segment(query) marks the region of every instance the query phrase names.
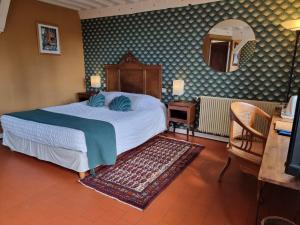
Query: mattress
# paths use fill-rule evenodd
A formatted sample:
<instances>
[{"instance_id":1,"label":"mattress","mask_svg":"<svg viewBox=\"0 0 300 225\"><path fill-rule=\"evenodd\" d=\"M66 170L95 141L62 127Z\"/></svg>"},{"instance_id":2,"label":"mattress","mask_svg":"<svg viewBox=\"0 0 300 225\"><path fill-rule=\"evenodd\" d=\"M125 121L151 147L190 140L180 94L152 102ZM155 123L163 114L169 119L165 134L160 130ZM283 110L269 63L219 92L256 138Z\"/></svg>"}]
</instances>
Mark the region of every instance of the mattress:
<instances>
[{"instance_id":1,"label":"mattress","mask_svg":"<svg viewBox=\"0 0 300 225\"><path fill-rule=\"evenodd\" d=\"M87 153L84 152L67 150L62 148L41 144L33 141L16 136L8 131L5 131L3 139L3 144L9 147L11 150L35 157L41 160L47 161L78 172L84 172L89 170L88 162Z\"/></svg>"},{"instance_id":2,"label":"mattress","mask_svg":"<svg viewBox=\"0 0 300 225\"><path fill-rule=\"evenodd\" d=\"M162 131L166 130L166 113L165 106L161 103L154 106L143 109L134 110L127 112L120 112L109 110L108 106L100 107L93 107L87 106L86 102L79 102L66 105L44 108L44 110L90 119L105 121L110 123L115 127L116 138L117 154L120 154L141 144ZM23 139L60 149L82 152L87 152L84 133L82 131L73 129L34 122L20 119L11 116L5 115L1 117L1 121L4 132L8 132Z\"/></svg>"}]
</instances>

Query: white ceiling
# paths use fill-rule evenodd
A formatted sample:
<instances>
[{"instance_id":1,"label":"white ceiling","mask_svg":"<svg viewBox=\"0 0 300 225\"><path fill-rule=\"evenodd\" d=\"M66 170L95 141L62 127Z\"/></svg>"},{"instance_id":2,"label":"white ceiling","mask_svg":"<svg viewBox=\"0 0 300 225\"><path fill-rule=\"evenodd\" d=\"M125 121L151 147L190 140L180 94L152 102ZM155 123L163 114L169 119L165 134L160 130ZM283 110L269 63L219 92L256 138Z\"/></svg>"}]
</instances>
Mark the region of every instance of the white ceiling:
<instances>
[{"instance_id":1,"label":"white ceiling","mask_svg":"<svg viewBox=\"0 0 300 225\"><path fill-rule=\"evenodd\" d=\"M38 1L64 7L78 11L81 19L85 19L109 16L131 14L141 12L170 8L180 7L189 5L200 4L211 2L220 1L218 0L38 0Z\"/></svg>"},{"instance_id":2,"label":"white ceiling","mask_svg":"<svg viewBox=\"0 0 300 225\"><path fill-rule=\"evenodd\" d=\"M90 10L99 8L103 8L113 6L119 6L124 4L128 4L132 3L146 1L144 0L39 0L39 1L64 7L71 9L78 10L78 11L85 10Z\"/></svg>"}]
</instances>

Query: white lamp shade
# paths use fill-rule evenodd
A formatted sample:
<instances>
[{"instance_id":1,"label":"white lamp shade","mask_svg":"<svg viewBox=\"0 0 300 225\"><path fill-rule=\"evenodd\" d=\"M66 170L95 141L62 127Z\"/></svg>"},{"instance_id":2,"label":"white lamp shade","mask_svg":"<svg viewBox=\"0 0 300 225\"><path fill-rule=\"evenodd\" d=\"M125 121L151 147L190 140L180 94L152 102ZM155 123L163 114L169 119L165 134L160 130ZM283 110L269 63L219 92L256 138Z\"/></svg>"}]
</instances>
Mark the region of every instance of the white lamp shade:
<instances>
[{"instance_id":1,"label":"white lamp shade","mask_svg":"<svg viewBox=\"0 0 300 225\"><path fill-rule=\"evenodd\" d=\"M184 92L184 80L173 80L173 95L175 95L179 96L183 94Z\"/></svg>"},{"instance_id":2,"label":"white lamp shade","mask_svg":"<svg viewBox=\"0 0 300 225\"><path fill-rule=\"evenodd\" d=\"M295 19L297 20L289 20L281 23L282 26L287 29L294 31L299 31L300 29L300 19Z\"/></svg>"},{"instance_id":3,"label":"white lamp shade","mask_svg":"<svg viewBox=\"0 0 300 225\"><path fill-rule=\"evenodd\" d=\"M91 77L90 75L91 87L96 88L100 88L101 84L101 77L98 75L92 75Z\"/></svg>"}]
</instances>

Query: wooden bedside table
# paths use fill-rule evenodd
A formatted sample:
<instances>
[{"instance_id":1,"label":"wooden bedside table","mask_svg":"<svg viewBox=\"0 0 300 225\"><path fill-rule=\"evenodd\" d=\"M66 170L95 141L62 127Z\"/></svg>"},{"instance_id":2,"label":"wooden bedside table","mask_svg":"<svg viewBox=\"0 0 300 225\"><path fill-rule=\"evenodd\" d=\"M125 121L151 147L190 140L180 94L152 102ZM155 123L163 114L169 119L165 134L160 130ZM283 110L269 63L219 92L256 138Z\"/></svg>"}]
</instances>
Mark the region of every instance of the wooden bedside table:
<instances>
[{"instance_id":1,"label":"wooden bedside table","mask_svg":"<svg viewBox=\"0 0 300 225\"><path fill-rule=\"evenodd\" d=\"M170 102L168 105L168 110L167 125L169 128L171 122L173 123L174 133L176 128L176 123L178 123L183 124L187 126L187 141L189 137L189 131L191 128L193 137L194 135L194 125L195 119L196 103L179 101L177 102Z\"/></svg>"},{"instance_id":2,"label":"wooden bedside table","mask_svg":"<svg viewBox=\"0 0 300 225\"><path fill-rule=\"evenodd\" d=\"M88 100L90 97L91 96L96 94L98 93L92 92L79 92L78 94L77 92L77 97L79 102Z\"/></svg>"}]
</instances>

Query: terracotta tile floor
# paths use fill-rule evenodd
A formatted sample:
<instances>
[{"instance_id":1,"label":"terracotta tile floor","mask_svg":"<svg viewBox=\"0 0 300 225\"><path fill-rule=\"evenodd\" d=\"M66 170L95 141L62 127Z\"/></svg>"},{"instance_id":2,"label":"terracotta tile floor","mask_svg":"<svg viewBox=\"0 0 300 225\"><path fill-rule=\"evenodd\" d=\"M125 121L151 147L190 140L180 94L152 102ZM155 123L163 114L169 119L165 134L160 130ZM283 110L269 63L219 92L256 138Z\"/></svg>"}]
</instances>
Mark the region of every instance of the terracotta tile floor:
<instances>
[{"instance_id":1,"label":"terracotta tile floor","mask_svg":"<svg viewBox=\"0 0 300 225\"><path fill-rule=\"evenodd\" d=\"M104 196L84 187L77 182L77 174L50 163L43 162L31 157L15 153L0 145L0 225L99 225L197 225L253 225L255 220L256 198L256 178L241 174L233 162L221 185L217 181L218 174L226 159L225 143L199 138L191 138L191 141L203 144L207 147L193 162L165 191L161 193L147 209L143 212ZM261 215L282 215L300 223L300 199L297 193L271 186L266 186L265 202L261 209ZM186 137L181 135L176 135L177 139Z\"/></svg>"}]
</instances>

